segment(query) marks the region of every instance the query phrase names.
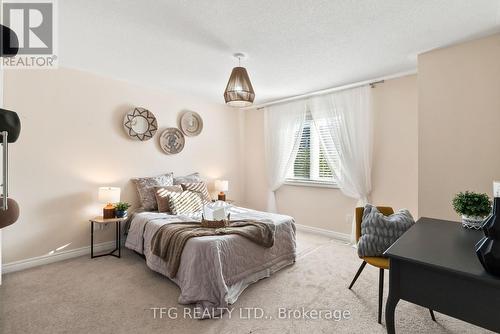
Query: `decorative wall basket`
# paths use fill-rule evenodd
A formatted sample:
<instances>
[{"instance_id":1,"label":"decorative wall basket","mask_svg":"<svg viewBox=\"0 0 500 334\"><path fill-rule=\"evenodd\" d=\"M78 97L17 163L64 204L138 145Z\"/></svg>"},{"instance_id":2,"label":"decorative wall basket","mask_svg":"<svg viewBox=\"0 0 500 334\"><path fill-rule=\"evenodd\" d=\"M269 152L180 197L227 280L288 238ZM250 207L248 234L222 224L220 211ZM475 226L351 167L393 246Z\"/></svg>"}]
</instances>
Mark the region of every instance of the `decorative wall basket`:
<instances>
[{"instance_id":1,"label":"decorative wall basket","mask_svg":"<svg viewBox=\"0 0 500 334\"><path fill-rule=\"evenodd\" d=\"M180 128L184 134L189 137L197 136L202 132L203 126L203 121L201 117L198 113L190 111L186 111L181 117L180 122Z\"/></svg>"},{"instance_id":2,"label":"decorative wall basket","mask_svg":"<svg viewBox=\"0 0 500 334\"><path fill-rule=\"evenodd\" d=\"M179 153L183 150L185 143L185 138L183 134L179 129L175 128L168 128L164 130L160 136L160 146L166 154L171 155Z\"/></svg>"},{"instance_id":3,"label":"decorative wall basket","mask_svg":"<svg viewBox=\"0 0 500 334\"><path fill-rule=\"evenodd\" d=\"M124 128L128 136L135 140L146 141L152 138L155 134L158 128L157 121L154 115L149 110L140 107L136 107L131 111L126 114L124 120Z\"/></svg>"}]
</instances>

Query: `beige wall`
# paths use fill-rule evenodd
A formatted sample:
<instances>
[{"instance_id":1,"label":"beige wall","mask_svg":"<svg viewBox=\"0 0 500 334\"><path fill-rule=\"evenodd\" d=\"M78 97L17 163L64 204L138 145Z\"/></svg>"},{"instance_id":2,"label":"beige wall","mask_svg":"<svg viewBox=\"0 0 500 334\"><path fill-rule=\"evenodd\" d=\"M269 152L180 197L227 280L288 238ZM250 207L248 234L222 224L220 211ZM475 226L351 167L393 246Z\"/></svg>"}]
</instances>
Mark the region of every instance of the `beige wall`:
<instances>
[{"instance_id":1,"label":"beige wall","mask_svg":"<svg viewBox=\"0 0 500 334\"><path fill-rule=\"evenodd\" d=\"M469 190L485 192L492 196L492 180L500 180L500 156L499 152L500 132L500 33L489 37L422 54L418 57L419 118L419 215L448 219L459 219L452 209L450 202L454 194L460 191Z\"/></svg>"},{"instance_id":2,"label":"beige wall","mask_svg":"<svg viewBox=\"0 0 500 334\"><path fill-rule=\"evenodd\" d=\"M373 98L375 114L374 123L374 145L372 179L372 192L371 196L373 203L381 205L389 205L395 208L408 208L415 218L419 217L418 204L418 138L417 106L418 102L417 91L417 74L396 79L388 80L375 88Z\"/></svg>"},{"instance_id":3,"label":"beige wall","mask_svg":"<svg viewBox=\"0 0 500 334\"><path fill-rule=\"evenodd\" d=\"M242 199L241 171L238 140L239 132L239 112L220 105L208 103L194 97L173 95L69 69L57 70L7 71L5 77L5 108L17 111L22 119L22 131L19 140L11 146L10 174L10 193L21 205L21 219L13 225L3 230L3 256L4 263L48 254L62 247L59 251L77 248L89 245L89 226L87 219L100 213L101 206L97 201L97 188L102 185L122 186L122 199L136 203L136 194L129 181L130 177L154 175L171 171L177 174L184 174L199 170L207 179L223 177L230 180L230 197L238 201ZM200 136L187 139L184 151L176 156L166 156L158 146L158 134L148 142L133 141L126 136L122 126L123 115L134 106L144 106L156 115L160 129L177 125L177 118L182 110L195 110L204 118L204 130Z\"/></svg>"},{"instance_id":4,"label":"beige wall","mask_svg":"<svg viewBox=\"0 0 500 334\"><path fill-rule=\"evenodd\" d=\"M372 202L376 204L385 204L400 208L408 208L417 217L417 206L417 172L417 83L416 74L386 81L373 90L375 115L373 182ZM277 193L278 212L295 216L297 223L350 234L352 216L356 201L343 195L338 189L284 185ZM264 148L263 111L245 111L245 202L247 206L262 210L266 209L266 182Z\"/></svg>"}]
</instances>

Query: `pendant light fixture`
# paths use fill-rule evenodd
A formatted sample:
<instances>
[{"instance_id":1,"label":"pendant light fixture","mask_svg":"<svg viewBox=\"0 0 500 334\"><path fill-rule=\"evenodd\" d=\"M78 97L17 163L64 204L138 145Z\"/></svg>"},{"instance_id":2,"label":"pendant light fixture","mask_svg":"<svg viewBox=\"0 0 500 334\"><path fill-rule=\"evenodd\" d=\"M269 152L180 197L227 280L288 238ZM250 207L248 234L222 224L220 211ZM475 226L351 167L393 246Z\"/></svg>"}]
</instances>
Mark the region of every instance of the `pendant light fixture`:
<instances>
[{"instance_id":1,"label":"pendant light fixture","mask_svg":"<svg viewBox=\"0 0 500 334\"><path fill-rule=\"evenodd\" d=\"M234 57L238 58L238 67L233 68L227 85L224 93L224 97L226 104L235 107L245 107L250 105L254 102L255 94L253 88L246 69L243 67L241 67L241 58L245 58L245 55L241 53L235 53Z\"/></svg>"}]
</instances>

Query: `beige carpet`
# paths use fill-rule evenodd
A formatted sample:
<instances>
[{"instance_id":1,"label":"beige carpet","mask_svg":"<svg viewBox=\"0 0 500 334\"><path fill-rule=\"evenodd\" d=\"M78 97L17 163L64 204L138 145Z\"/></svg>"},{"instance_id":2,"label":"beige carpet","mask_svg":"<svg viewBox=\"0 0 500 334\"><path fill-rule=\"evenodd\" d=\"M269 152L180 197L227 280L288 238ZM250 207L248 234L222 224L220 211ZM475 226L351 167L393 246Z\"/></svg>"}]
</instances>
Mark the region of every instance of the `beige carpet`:
<instances>
[{"instance_id":1,"label":"beige carpet","mask_svg":"<svg viewBox=\"0 0 500 334\"><path fill-rule=\"evenodd\" d=\"M166 278L149 270L142 259L134 253L125 251L121 259L107 257L90 260L87 256L6 275L0 290L0 333L220 333L385 333L385 326L377 324L377 269L367 267L351 292L346 288L360 264L354 249L337 241L305 233L298 233L299 257L296 264L285 269L270 278L260 281L244 291L235 305L231 318L227 314L221 319L202 320L182 319L183 306L177 303L179 289ZM437 323L432 322L427 310L401 301L396 311L397 333L484 333L488 332L479 328L437 313ZM277 319L280 307L298 311L303 307L307 310L348 310L352 316L347 320ZM173 320L166 316L154 318L152 307L177 308L179 319ZM246 308L257 308L258 316L261 309L269 319L246 319Z\"/></svg>"}]
</instances>

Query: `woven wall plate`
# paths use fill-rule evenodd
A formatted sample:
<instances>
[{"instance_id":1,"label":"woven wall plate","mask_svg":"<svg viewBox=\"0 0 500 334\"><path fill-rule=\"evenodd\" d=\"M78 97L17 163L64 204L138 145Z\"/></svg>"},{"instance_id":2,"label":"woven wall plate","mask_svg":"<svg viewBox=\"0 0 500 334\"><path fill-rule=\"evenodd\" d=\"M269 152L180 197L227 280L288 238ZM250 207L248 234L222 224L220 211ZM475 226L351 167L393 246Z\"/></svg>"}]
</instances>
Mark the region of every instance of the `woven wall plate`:
<instances>
[{"instance_id":1,"label":"woven wall plate","mask_svg":"<svg viewBox=\"0 0 500 334\"><path fill-rule=\"evenodd\" d=\"M186 111L181 117L180 123L180 127L185 136L191 137L199 135L202 131L203 127L203 121L201 117L198 113L190 111Z\"/></svg>"},{"instance_id":2,"label":"woven wall plate","mask_svg":"<svg viewBox=\"0 0 500 334\"><path fill-rule=\"evenodd\" d=\"M162 132L160 136L160 145L163 151L167 154L171 155L179 153L183 150L185 143L185 138L182 132L177 128L168 128Z\"/></svg>"},{"instance_id":3,"label":"woven wall plate","mask_svg":"<svg viewBox=\"0 0 500 334\"><path fill-rule=\"evenodd\" d=\"M154 115L149 110L140 107L136 107L125 115L123 126L128 136L135 140L145 141L151 139L155 134L158 128L157 121Z\"/></svg>"}]
</instances>

